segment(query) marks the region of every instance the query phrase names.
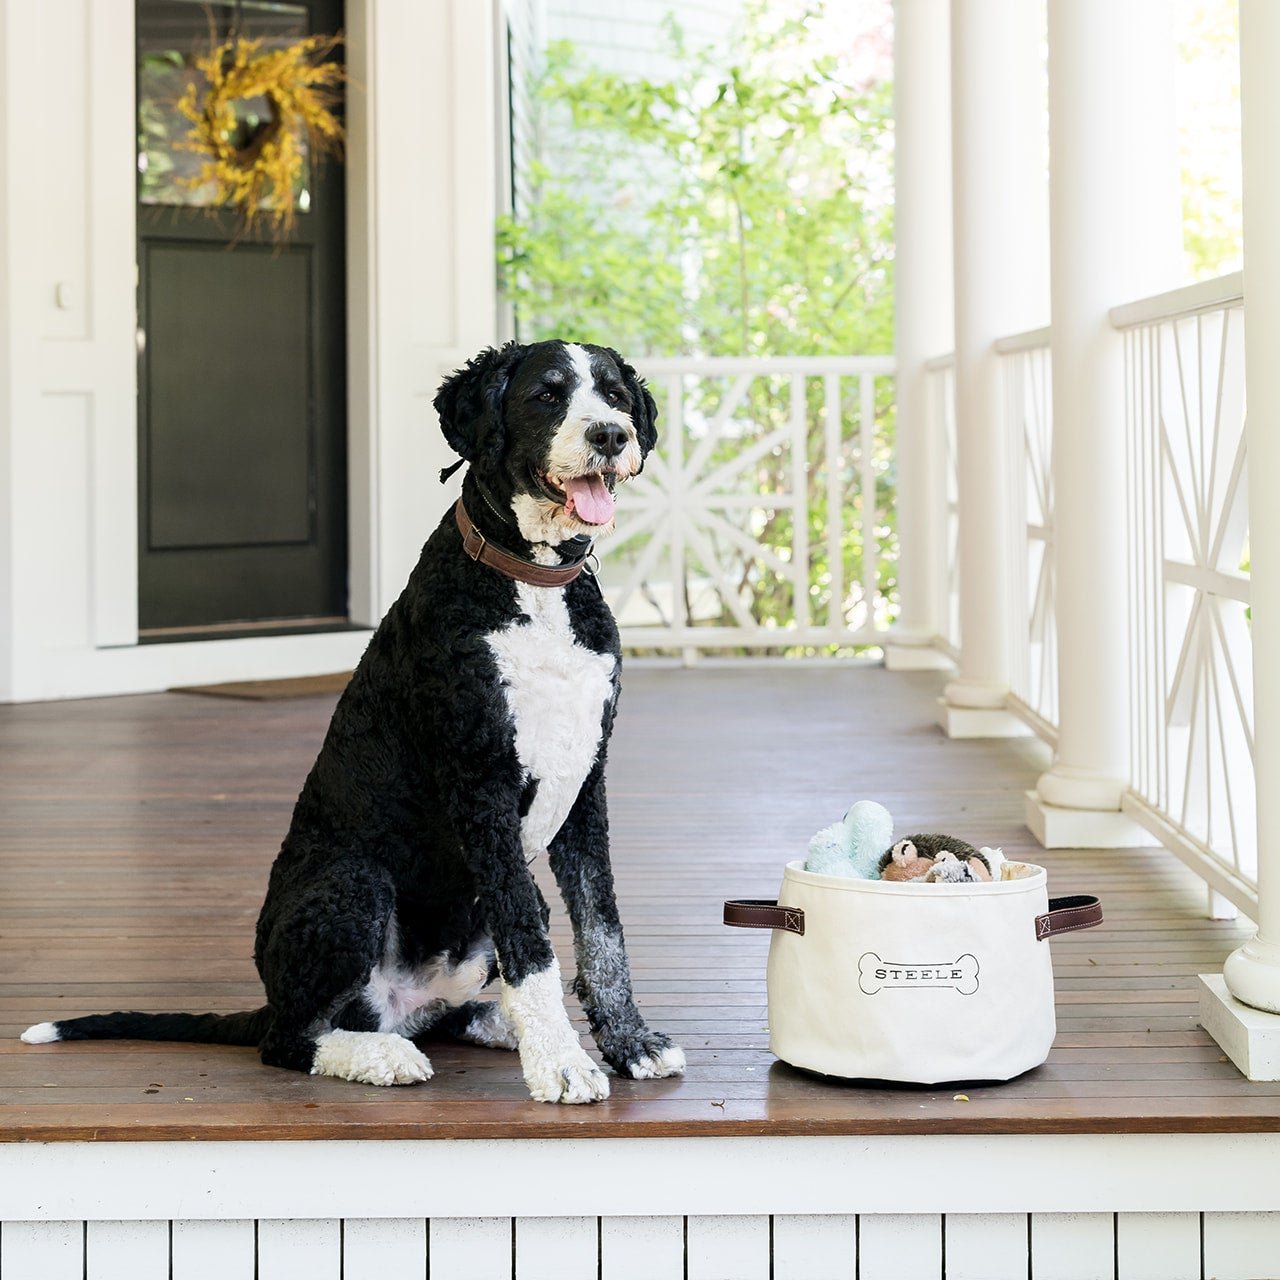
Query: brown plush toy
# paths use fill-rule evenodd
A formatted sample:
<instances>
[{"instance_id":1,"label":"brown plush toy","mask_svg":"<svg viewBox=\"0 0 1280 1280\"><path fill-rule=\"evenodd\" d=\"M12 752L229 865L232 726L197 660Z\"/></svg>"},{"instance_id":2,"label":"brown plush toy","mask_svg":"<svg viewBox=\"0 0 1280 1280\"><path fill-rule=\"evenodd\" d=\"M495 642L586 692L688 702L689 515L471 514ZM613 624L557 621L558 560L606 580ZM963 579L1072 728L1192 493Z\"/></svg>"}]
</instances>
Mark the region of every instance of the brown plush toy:
<instances>
[{"instance_id":1,"label":"brown plush toy","mask_svg":"<svg viewBox=\"0 0 1280 1280\"><path fill-rule=\"evenodd\" d=\"M965 865L967 872L963 879L990 881L991 877L990 867L982 853L962 840L938 833L923 833L909 836L895 843L881 858L879 863L880 879L892 882L924 881L938 861L957 861ZM957 877L949 875L944 879L953 882Z\"/></svg>"}]
</instances>

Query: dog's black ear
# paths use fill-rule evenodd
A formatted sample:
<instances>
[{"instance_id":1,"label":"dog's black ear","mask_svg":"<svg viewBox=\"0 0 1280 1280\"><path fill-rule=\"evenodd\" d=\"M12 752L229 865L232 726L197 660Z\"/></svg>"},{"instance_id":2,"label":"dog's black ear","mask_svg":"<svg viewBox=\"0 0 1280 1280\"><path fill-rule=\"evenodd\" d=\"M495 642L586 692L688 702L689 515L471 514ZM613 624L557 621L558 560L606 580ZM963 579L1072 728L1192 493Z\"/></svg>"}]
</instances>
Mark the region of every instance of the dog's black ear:
<instances>
[{"instance_id":1,"label":"dog's black ear","mask_svg":"<svg viewBox=\"0 0 1280 1280\"><path fill-rule=\"evenodd\" d=\"M647 456L657 443L657 405L647 387L636 371L615 349L603 348L618 367L633 404L632 417L641 451L642 458Z\"/></svg>"},{"instance_id":2,"label":"dog's black ear","mask_svg":"<svg viewBox=\"0 0 1280 1280\"><path fill-rule=\"evenodd\" d=\"M447 444L467 462L474 463L484 457L495 462L500 458L503 445L503 398L512 373L528 348L515 342L510 342L499 348L487 348L443 382L433 402Z\"/></svg>"}]
</instances>

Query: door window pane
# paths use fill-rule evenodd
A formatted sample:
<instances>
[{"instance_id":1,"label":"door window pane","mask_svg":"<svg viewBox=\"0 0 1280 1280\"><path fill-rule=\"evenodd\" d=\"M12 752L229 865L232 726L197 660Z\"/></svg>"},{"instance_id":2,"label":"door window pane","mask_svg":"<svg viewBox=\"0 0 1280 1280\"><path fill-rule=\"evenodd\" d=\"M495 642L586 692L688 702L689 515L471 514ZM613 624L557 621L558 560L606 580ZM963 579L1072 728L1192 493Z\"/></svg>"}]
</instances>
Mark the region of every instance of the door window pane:
<instances>
[{"instance_id":1,"label":"door window pane","mask_svg":"<svg viewBox=\"0 0 1280 1280\"><path fill-rule=\"evenodd\" d=\"M209 207L216 203L212 184L192 188L185 180L198 175L205 157L180 146L189 136L192 125L177 105L193 79L203 88L206 82L195 61L235 35L264 40L263 49L285 47L308 35L307 9L300 5L253 0L207 3L200 0L139 0L137 15L138 67L138 143L139 201L145 205ZM270 108L265 97L236 103L238 147L247 148L270 122ZM297 209L305 213L310 205L310 169L306 138L301 139L303 165L295 186Z\"/></svg>"}]
</instances>

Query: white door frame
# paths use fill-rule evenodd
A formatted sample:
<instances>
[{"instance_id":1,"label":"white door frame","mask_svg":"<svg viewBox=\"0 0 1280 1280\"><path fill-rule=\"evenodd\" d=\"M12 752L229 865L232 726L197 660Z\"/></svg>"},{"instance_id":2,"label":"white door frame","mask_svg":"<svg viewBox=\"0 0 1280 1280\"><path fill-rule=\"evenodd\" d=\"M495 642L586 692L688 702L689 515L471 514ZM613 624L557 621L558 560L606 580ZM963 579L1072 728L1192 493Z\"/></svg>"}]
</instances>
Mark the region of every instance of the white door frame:
<instances>
[{"instance_id":1,"label":"white door frame","mask_svg":"<svg viewBox=\"0 0 1280 1280\"><path fill-rule=\"evenodd\" d=\"M0 503L10 514L0 525L0 701L149 691L180 684L312 674L352 666L367 642L367 631L137 645L137 496L134 0L0 0L0 370ZM450 459L429 404L441 375L494 338L496 327L493 223L496 204L493 7L462 0L348 0L348 437L350 617L373 626L401 589L426 537L452 497L434 476Z\"/></svg>"}]
</instances>

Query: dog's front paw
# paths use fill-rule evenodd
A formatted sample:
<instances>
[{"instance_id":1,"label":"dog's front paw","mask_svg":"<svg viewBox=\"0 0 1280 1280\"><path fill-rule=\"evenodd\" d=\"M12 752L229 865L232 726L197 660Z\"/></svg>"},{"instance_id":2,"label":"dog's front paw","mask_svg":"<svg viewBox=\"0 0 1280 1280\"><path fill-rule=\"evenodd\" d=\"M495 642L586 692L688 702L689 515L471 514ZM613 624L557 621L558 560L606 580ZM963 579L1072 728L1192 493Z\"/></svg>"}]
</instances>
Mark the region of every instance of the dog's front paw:
<instances>
[{"instance_id":1,"label":"dog's front paw","mask_svg":"<svg viewBox=\"0 0 1280 1280\"><path fill-rule=\"evenodd\" d=\"M660 1032L646 1031L628 1047L623 1059L623 1070L634 1079L657 1079L683 1074L686 1064L684 1051L672 1042L668 1036Z\"/></svg>"},{"instance_id":2,"label":"dog's front paw","mask_svg":"<svg viewBox=\"0 0 1280 1280\"><path fill-rule=\"evenodd\" d=\"M559 1056L538 1053L521 1056L525 1079L532 1096L537 1101L573 1104L588 1103L603 1100L609 1096L609 1080L585 1051L576 1048Z\"/></svg>"}]
</instances>

